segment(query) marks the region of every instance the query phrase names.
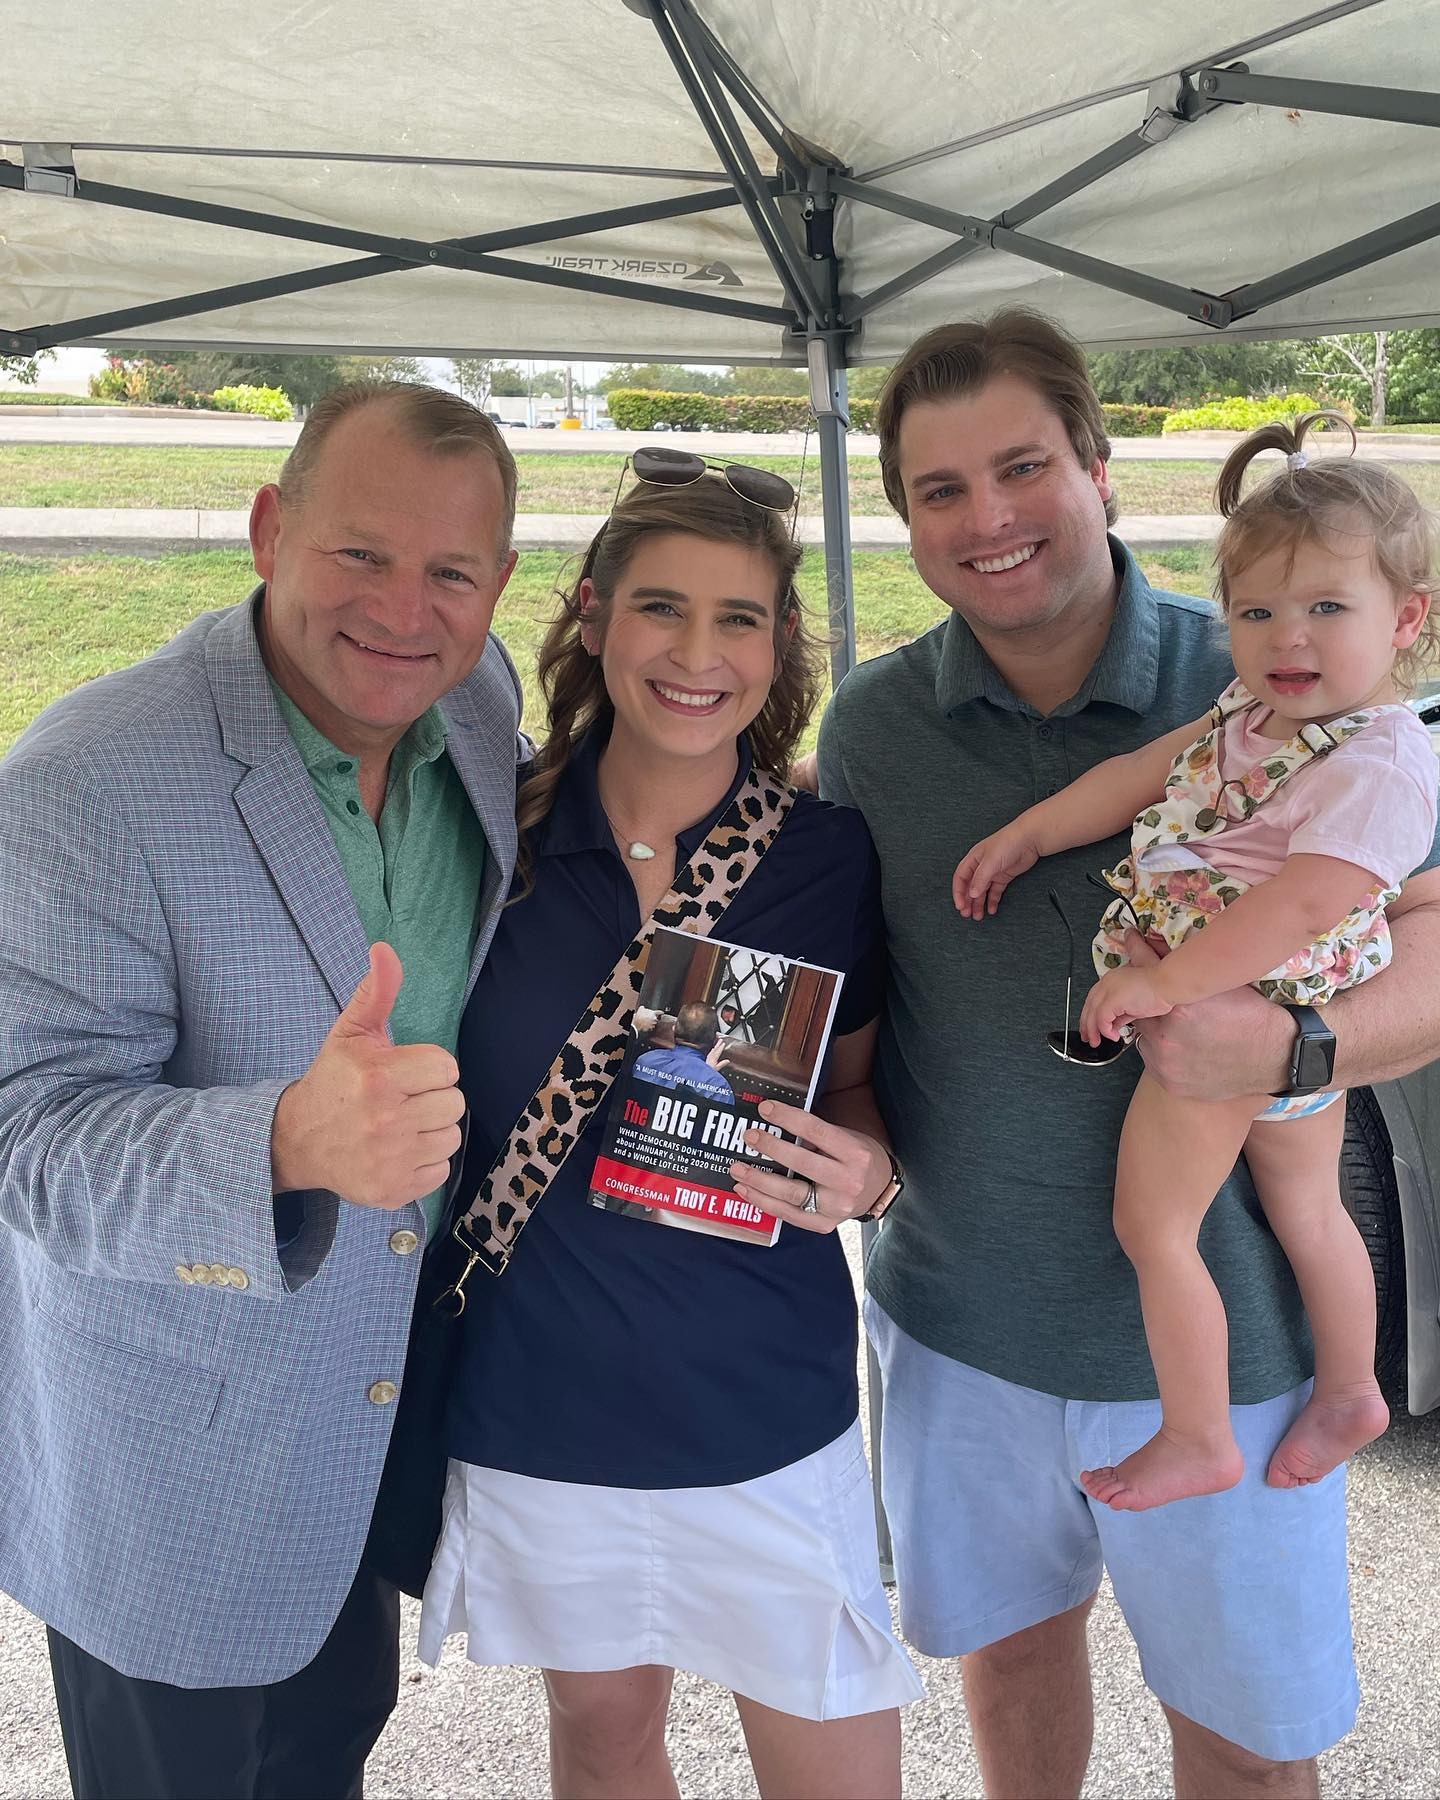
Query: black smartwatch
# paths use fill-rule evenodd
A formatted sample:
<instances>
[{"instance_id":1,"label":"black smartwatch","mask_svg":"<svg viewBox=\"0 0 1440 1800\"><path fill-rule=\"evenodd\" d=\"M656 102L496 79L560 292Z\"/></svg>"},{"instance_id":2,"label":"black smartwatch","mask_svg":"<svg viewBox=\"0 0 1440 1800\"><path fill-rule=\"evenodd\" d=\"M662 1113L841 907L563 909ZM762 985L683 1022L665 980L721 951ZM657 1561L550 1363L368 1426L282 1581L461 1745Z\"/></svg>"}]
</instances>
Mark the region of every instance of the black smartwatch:
<instances>
[{"instance_id":1,"label":"black smartwatch","mask_svg":"<svg viewBox=\"0 0 1440 1800\"><path fill-rule=\"evenodd\" d=\"M1274 1093L1275 1098L1304 1097L1332 1087L1336 1045L1335 1034L1325 1023L1319 1010L1309 1005L1289 1005L1285 1009L1295 1021L1296 1035L1290 1057L1289 1084Z\"/></svg>"}]
</instances>

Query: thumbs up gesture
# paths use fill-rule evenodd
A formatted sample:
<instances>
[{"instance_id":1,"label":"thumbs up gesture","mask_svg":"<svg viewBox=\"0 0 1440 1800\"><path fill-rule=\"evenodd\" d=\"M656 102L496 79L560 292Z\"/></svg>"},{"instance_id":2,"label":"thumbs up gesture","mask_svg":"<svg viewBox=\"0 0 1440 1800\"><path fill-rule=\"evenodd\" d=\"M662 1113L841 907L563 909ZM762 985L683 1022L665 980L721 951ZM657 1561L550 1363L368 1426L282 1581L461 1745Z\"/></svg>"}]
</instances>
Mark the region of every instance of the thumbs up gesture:
<instances>
[{"instance_id":1,"label":"thumbs up gesture","mask_svg":"<svg viewBox=\"0 0 1440 1800\"><path fill-rule=\"evenodd\" d=\"M398 956L388 944L377 943L370 952L370 969L330 1031L308 1070L281 1095L271 1129L273 1190L324 1188L356 1204L395 1211L445 1183L450 1158L460 1146L464 1100L458 1089L458 1068L451 1054L436 1045L395 1046L387 1028L404 976Z\"/></svg>"}]
</instances>

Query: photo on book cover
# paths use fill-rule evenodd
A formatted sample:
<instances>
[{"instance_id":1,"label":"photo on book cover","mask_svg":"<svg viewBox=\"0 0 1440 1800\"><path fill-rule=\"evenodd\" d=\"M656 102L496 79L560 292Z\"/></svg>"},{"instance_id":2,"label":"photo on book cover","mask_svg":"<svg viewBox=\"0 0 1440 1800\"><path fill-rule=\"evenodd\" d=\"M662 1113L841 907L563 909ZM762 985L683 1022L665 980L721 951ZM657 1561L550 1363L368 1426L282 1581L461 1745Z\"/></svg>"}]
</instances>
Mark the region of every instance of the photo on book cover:
<instances>
[{"instance_id":1,"label":"photo on book cover","mask_svg":"<svg viewBox=\"0 0 1440 1800\"><path fill-rule=\"evenodd\" d=\"M623 1065L611 1098L604 1147L590 1178L590 1204L622 1215L768 1246L779 1236L780 1220L734 1192L731 1162L779 1167L747 1146L745 1133L754 1126L783 1139L791 1136L760 1118L759 1107L767 1099L810 1108L826 1050L843 977L834 970L661 927L655 931Z\"/></svg>"}]
</instances>

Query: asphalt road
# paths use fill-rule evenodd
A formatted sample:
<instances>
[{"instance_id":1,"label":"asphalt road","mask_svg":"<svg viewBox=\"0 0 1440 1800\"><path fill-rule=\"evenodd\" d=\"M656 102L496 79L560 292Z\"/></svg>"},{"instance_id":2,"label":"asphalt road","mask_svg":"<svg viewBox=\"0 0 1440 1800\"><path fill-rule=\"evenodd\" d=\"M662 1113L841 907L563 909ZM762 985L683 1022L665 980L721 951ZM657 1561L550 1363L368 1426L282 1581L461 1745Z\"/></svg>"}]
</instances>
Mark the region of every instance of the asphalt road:
<instances>
[{"instance_id":1,"label":"asphalt road","mask_svg":"<svg viewBox=\"0 0 1440 1800\"><path fill-rule=\"evenodd\" d=\"M1352 1474L1351 1565L1358 1655L1366 1701L1355 1733L1322 1760L1324 1790L1331 1800L1434 1800L1440 1792L1440 1413L1425 1420L1403 1420L1358 1459ZM416 1608L407 1606L400 1705L369 1765L369 1800L545 1800L547 1793L542 1686L534 1671L486 1671L468 1666L457 1638L438 1672L427 1670L412 1655ZM1137 1800L1169 1793L1166 1738L1157 1708L1140 1681L1135 1653L1107 1589L1094 1616L1092 1646L1098 1702L1096 1744L1086 1800ZM0 1599L0 1689L4 1694L8 1745L0 1765L0 1800L61 1800L68 1793L41 1627L7 1600ZM756 1794L729 1696L697 1679L681 1677L671 1709L670 1743L683 1794L699 1800L736 1800ZM981 1793L954 1665L920 1661L932 1697L910 1708L905 1721L905 1785L912 1800L969 1800Z\"/></svg>"},{"instance_id":2,"label":"asphalt road","mask_svg":"<svg viewBox=\"0 0 1440 1800\"><path fill-rule=\"evenodd\" d=\"M181 411L169 415L112 413L82 409L63 417L22 414L0 407L0 442L129 445L182 445L220 447L289 447L298 435L299 426L236 415ZM505 432L512 450L563 453L625 452L655 440L655 433L513 428ZM1115 439L1112 452L1116 460L1223 460L1242 433L1186 433L1184 437ZM671 433L666 441L677 447L730 457L749 455L800 455L806 441L802 433ZM1440 438L1402 434L1377 440L1361 439L1360 455L1386 461L1440 461ZM846 442L850 457L875 456L879 441L872 435L852 432ZM810 437L809 452L818 456L814 435Z\"/></svg>"}]
</instances>

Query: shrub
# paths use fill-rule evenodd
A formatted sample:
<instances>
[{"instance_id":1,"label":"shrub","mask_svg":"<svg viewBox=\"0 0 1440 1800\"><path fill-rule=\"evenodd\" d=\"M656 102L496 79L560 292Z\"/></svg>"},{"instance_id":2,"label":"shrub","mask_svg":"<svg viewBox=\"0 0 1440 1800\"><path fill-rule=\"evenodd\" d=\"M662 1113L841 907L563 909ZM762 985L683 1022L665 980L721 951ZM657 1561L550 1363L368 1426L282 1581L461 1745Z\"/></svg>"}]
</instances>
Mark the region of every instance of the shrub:
<instances>
[{"instance_id":1,"label":"shrub","mask_svg":"<svg viewBox=\"0 0 1440 1800\"><path fill-rule=\"evenodd\" d=\"M618 430L650 431L663 424L677 430L716 429L768 433L813 430L816 422L807 397L788 395L710 395L698 393L616 388L607 395L608 411ZM850 401L851 428L858 431L872 430L875 402L869 398Z\"/></svg>"},{"instance_id":2,"label":"shrub","mask_svg":"<svg viewBox=\"0 0 1440 1800\"><path fill-rule=\"evenodd\" d=\"M1224 398L1199 407L1172 412L1163 424L1163 434L1196 430L1227 430L1250 431L1269 423L1319 409L1321 403L1309 394L1292 393L1259 399L1244 397Z\"/></svg>"},{"instance_id":3,"label":"shrub","mask_svg":"<svg viewBox=\"0 0 1440 1800\"><path fill-rule=\"evenodd\" d=\"M124 365L112 357L101 371L90 378L89 387L91 396L99 400L120 404L128 403L129 397L126 386Z\"/></svg>"},{"instance_id":4,"label":"shrub","mask_svg":"<svg viewBox=\"0 0 1440 1800\"><path fill-rule=\"evenodd\" d=\"M753 396L740 394L725 397L731 412L730 423L738 430L766 433L814 429L814 418L808 398L800 396L774 395Z\"/></svg>"},{"instance_id":5,"label":"shrub","mask_svg":"<svg viewBox=\"0 0 1440 1800\"><path fill-rule=\"evenodd\" d=\"M1107 433L1113 436L1128 437L1143 437L1160 436L1171 411L1170 407L1128 403L1104 403L1101 408Z\"/></svg>"},{"instance_id":6,"label":"shrub","mask_svg":"<svg viewBox=\"0 0 1440 1800\"><path fill-rule=\"evenodd\" d=\"M172 364L158 362L143 357L132 359L111 356L104 369L91 378L90 389L93 397L122 404L160 406L193 406L203 400L187 377Z\"/></svg>"},{"instance_id":7,"label":"shrub","mask_svg":"<svg viewBox=\"0 0 1440 1800\"><path fill-rule=\"evenodd\" d=\"M290 421L293 417L293 408L284 391L275 387L260 387L241 384L233 386L217 388L209 398L210 404L217 410L255 415L276 421Z\"/></svg>"},{"instance_id":8,"label":"shrub","mask_svg":"<svg viewBox=\"0 0 1440 1800\"><path fill-rule=\"evenodd\" d=\"M717 397L698 393L683 393L636 389L614 389L608 396L608 412L619 430L650 431L661 423L682 431L718 427L725 423Z\"/></svg>"}]
</instances>

